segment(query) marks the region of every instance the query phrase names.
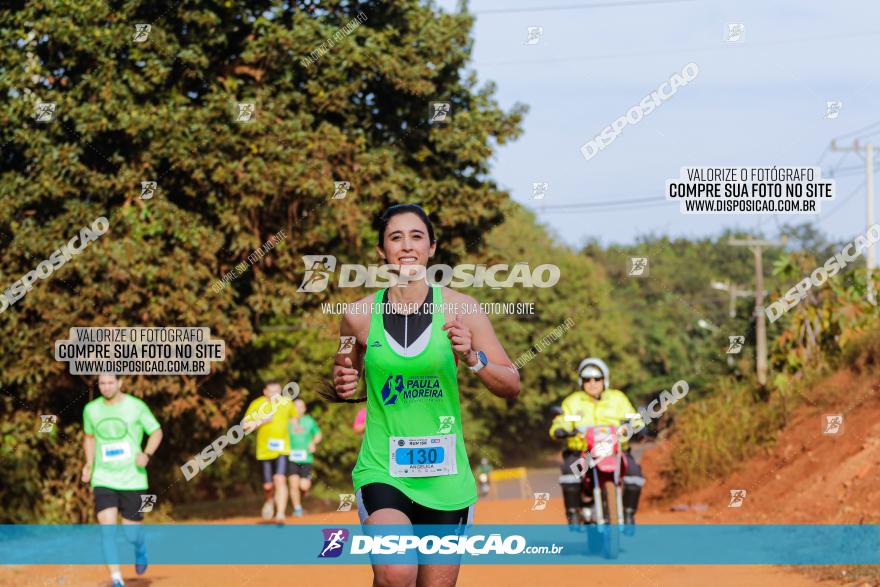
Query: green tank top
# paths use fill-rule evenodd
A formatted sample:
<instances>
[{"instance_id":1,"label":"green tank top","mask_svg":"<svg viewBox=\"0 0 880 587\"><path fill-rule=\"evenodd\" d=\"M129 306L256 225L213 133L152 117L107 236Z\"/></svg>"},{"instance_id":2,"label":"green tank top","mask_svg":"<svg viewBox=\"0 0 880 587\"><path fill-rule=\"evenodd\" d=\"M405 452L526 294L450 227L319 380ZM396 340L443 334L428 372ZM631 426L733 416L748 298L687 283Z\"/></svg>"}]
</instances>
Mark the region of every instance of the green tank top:
<instances>
[{"instance_id":1,"label":"green tank top","mask_svg":"<svg viewBox=\"0 0 880 587\"><path fill-rule=\"evenodd\" d=\"M367 389L367 416L365 433L352 477L355 490L369 483L385 483L398 489L413 501L430 508L449 511L469 506L477 501L476 484L468 461L461 425L459 392L455 359L448 337L442 329L445 321L442 310L432 314L430 342L421 353L412 357L401 357L391 347L385 336L382 310L376 309L381 302L384 290L376 292L364 359L364 373ZM429 466L438 459L439 447L445 444L443 465L454 455L455 473L426 476L400 476L400 467L409 470ZM438 308L442 303L441 287L432 286L432 301ZM396 463L397 475L392 475L392 458ZM394 437L394 452L390 445Z\"/></svg>"}]
</instances>

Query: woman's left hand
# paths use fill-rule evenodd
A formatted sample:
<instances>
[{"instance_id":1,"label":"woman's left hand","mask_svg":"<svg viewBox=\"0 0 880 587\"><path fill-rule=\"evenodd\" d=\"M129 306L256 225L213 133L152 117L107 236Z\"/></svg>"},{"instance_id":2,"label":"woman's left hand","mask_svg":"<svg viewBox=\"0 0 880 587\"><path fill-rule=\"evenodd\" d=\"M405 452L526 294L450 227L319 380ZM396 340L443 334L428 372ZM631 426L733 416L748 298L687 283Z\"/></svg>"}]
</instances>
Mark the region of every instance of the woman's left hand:
<instances>
[{"instance_id":1,"label":"woman's left hand","mask_svg":"<svg viewBox=\"0 0 880 587\"><path fill-rule=\"evenodd\" d=\"M461 360L465 361L469 366L473 366L477 363L477 358L472 348L472 340L471 331L461 320L461 314L456 314L454 321L446 324L441 328L446 331L454 352L456 352Z\"/></svg>"}]
</instances>

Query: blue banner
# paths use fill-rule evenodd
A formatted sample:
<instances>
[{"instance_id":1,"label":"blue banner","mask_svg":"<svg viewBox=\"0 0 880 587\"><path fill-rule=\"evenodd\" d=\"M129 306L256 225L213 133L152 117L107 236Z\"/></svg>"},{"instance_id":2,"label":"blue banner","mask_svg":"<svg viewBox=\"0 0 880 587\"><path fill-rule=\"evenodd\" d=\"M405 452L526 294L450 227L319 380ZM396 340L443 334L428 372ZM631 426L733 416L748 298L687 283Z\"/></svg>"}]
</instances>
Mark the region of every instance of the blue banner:
<instances>
[{"instance_id":1,"label":"blue banner","mask_svg":"<svg viewBox=\"0 0 880 587\"><path fill-rule=\"evenodd\" d=\"M592 528L590 532L573 532L565 525L473 525L464 530L454 526L413 526L305 525L148 524L137 526L62 525L0 525L0 565L134 563L134 544L146 544L150 564L355 564L416 562L478 564L782 564L787 565L880 564L880 531L878 525L639 525L634 536Z\"/></svg>"}]
</instances>

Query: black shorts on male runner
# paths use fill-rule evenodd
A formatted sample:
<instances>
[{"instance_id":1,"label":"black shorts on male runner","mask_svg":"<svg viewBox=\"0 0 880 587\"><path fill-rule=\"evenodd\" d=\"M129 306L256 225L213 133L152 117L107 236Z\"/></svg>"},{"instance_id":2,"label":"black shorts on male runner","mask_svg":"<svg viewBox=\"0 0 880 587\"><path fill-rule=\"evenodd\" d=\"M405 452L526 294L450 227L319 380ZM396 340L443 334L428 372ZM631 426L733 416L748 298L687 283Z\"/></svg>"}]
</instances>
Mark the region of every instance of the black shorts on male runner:
<instances>
[{"instance_id":1,"label":"black shorts on male runner","mask_svg":"<svg viewBox=\"0 0 880 587\"><path fill-rule=\"evenodd\" d=\"M140 511L143 503L141 496L147 494L141 490L119 490L97 486L93 488L96 514L97 513L110 508L117 508L121 517L131 521L139 522L143 520L143 513Z\"/></svg>"},{"instance_id":2,"label":"black shorts on male runner","mask_svg":"<svg viewBox=\"0 0 880 587\"><path fill-rule=\"evenodd\" d=\"M416 503L395 487L384 483L370 483L361 487L357 492L358 513L361 523L365 522L366 518L377 510L386 508L400 511L407 516L412 524L419 525L445 525L466 526L473 523L473 505L465 508L450 511L433 509Z\"/></svg>"},{"instance_id":3,"label":"black shorts on male runner","mask_svg":"<svg viewBox=\"0 0 880 587\"><path fill-rule=\"evenodd\" d=\"M277 475L286 476L288 465L288 455L281 455L274 459L269 459L260 461L261 465L264 485L273 483L273 476Z\"/></svg>"},{"instance_id":4,"label":"black shorts on male runner","mask_svg":"<svg viewBox=\"0 0 880 587\"><path fill-rule=\"evenodd\" d=\"M290 462L288 465L288 476L297 476L303 479L311 479L312 471L312 463L298 463Z\"/></svg>"}]
</instances>

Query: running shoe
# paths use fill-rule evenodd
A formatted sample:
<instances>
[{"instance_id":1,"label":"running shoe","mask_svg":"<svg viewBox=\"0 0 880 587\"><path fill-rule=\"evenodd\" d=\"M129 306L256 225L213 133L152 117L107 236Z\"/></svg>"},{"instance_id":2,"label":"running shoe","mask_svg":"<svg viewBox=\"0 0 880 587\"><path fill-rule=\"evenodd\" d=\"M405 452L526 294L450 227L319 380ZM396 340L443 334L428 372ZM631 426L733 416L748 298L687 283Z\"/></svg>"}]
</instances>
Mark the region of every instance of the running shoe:
<instances>
[{"instance_id":1,"label":"running shoe","mask_svg":"<svg viewBox=\"0 0 880 587\"><path fill-rule=\"evenodd\" d=\"M124 587L124 583L119 581L113 581L112 583L112 587Z\"/></svg>"},{"instance_id":2,"label":"running shoe","mask_svg":"<svg viewBox=\"0 0 880 587\"><path fill-rule=\"evenodd\" d=\"M278 512L275 516L275 522L281 524L285 523L285 516L283 512Z\"/></svg>"},{"instance_id":3,"label":"running shoe","mask_svg":"<svg viewBox=\"0 0 880 587\"><path fill-rule=\"evenodd\" d=\"M297 517L302 517L303 513L302 507L300 506L296 506L294 509L294 515Z\"/></svg>"},{"instance_id":4,"label":"running shoe","mask_svg":"<svg viewBox=\"0 0 880 587\"><path fill-rule=\"evenodd\" d=\"M265 502L262 508L261 512L262 518L266 520L270 520L273 516L274 512L274 502L271 500Z\"/></svg>"},{"instance_id":5,"label":"running shoe","mask_svg":"<svg viewBox=\"0 0 880 587\"><path fill-rule=\"evenodd\" d=\"M148 566L147 553L145 543L140 546L135 548L135 568L137 575L143 575L146 571Z\"/></svg>"}]
</instances>

